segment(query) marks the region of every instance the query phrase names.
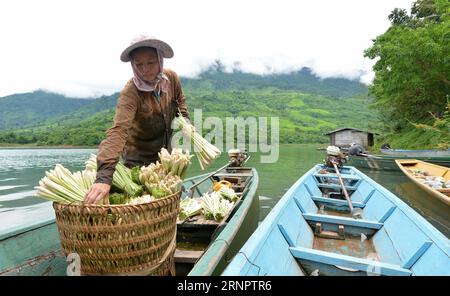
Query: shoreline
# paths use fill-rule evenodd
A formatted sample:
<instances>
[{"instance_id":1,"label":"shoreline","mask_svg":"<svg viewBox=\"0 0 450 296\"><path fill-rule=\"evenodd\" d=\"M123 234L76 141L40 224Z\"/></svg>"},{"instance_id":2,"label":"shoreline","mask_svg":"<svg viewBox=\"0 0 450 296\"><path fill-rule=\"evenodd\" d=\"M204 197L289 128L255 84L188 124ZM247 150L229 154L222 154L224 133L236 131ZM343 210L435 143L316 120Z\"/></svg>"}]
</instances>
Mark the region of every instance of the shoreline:
<instances>
[{"instance_id":1,"label":"shoreline","mask_svg":"<svg viewBox=\"0 0 450 296\"><path fill-rule=\"evenodd\" d=\"M66 145L46 146L41 146L25 144L24 145L16 144L8 144L0 143L0 150L13 149L98 149L98 146L78 146ZM279 145L288 146L293 145L293 146L297 145L316 146L320 146L321 149L324 144L326 147L326 144L320 143L279 143Z\"/></svg>"}]
</instances>

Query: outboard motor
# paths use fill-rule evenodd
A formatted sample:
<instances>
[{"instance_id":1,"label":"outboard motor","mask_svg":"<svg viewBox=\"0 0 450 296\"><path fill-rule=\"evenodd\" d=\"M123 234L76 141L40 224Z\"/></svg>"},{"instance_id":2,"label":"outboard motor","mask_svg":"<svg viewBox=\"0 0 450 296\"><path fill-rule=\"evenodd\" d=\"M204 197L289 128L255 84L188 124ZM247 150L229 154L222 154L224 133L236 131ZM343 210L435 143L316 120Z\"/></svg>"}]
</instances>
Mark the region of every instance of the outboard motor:
<instances>
[{"instance_id":1,"label":"outboard motor","mask_svg":"<svg viewBox=\"0 0 450 296\"><path fill-rule=\"evenodd\" d=\"M232 149L228 151L228 153L230 161L230 167L241 167L249 158L249 156L247 152L245 151L243 152L239 149Z\"/></svg>"},{"instance_id":2,"label":"outboard motor","mask_svg":"<svg viewBox=\"0 0 450 296\"><path fill-rule=\"evenodd\" d=\"M338 168L342 168L342 167L346 161L347 160L345 155L340 151L339 147L333 146L328 146L326 150L327 154L327 156L325 160L325 165L328 167L334 167L333 162Z\"/></svg>"},{"instance_id":3,"label":"outboard motor","mask_svg":"<svg viewBox=\"0 0 450 296\"><path fill-rule=\"evenodd\" d=\"M354 208L351 201L350 197L345 186L344 181L341 176L340 171L347 159L345 155L341 152L339 148L335 146L328 146L326 150L327 152L327 156L325 162L325 166L334 168L334 172L338 177L339 182L341 186L341 189L348 203L348 206L353 218L357 219L362 217L362 212L360 208Z\"/></svg>"}]
</instances>

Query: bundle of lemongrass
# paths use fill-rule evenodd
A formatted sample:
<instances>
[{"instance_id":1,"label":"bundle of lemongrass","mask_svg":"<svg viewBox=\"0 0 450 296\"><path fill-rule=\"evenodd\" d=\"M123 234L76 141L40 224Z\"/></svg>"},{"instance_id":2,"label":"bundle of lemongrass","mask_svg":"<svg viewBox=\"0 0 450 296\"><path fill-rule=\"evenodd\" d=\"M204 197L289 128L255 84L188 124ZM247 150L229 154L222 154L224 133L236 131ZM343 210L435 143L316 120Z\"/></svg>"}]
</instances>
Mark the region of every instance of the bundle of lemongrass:
<instances>
[{"instance_id":1,"label":"bundle of lemongrass","mask_svg":"<svg viewBox=\"0 0 450 296\"><path fill-rule=\"evenodd\" d=\"M233 189L225 186L225 187L220 188L217 192L221 197L234 203L235 202L237 201L239 197L238 196Z\"/></svg>"},{"instance_id":2,"label":"bundle of lemongrass","mask_svg":"<svg viewBox=\"0 0 450 296\"><path fill-rule=\"evenodd\" d=\"M191 161L192 155L184 154L181 149L174 149L171 154L166 149L162 148L159 154L162 163L158 162L145 167L129 169L119 162L116 166L113 178L112 185L124 193L114 193L110 195L110 204L136 204L143 203L168 196L181 190L182 180ZM97 166L97 159L95 154L91 154L89 159L85 163L85 171L72 173L61 165L57 164L54 170L46 171L46 175L39 183L37 195L46 199L63 203L82 202L86 194L92 186L96 178Z\"/></svg>"},{"instance_id":3,"label":"bundle of lemongrass","mask_svg":"<svg viewBox=\"0 0 450 296\"><path fill-rule=\"evenodd\" d=\"M156 164L150 164L149 166L145 166L141 167L139 177L140 182L144 185L147 191L152 196L157 199L162 198L175 193L181 189L182 179L177 175L173 175L171 172L167 173L161 163L157 160Z\"/></svg>"},{"instance_id":4,"label":"bundle of lemongrass","mask_svg":"<svg viewBox=\"0 0 450 296\"><path fill-rule=\"evenodd\" d=\"M135 197L139 196L143 193L143 189L140 185L133 182L132 174L130 169L126 167L120 162L115 166L115 171L113 175L113 179L112 184L119 189L122 190L131 197ZM86 170L89 170L95 172L97 171L97 162L96 155L91 154L90 158L85 162Z\"/></svg>"},{"instance_id":5,"label":"bundle of lemongrass","mask_svg":"<svg viewBox=\"0 0 450 296\"><path fill-rule=\"evenodd\" d=\"M189 123L186 120L181 114L180 110L177 119L178 117L178 122L181 124L183 132L190 140L194 145L194 151L199 161L200 166L203 171L215 158L217 158L222 152L215 146L210 143L205 139L197 132L195 131L193 126Z\"/></svg>"},{"instance_id":6,"label":"bundle of lemongrass","mask_svg":"<svg viewBox=\"0 0 450 296\"><path fill-rule=\"evenodd\" d=\"M214 220L219 221L223 219L231 210L234 204L234 203L226 199L221 197L216 191L210 194L206 193L200 197L203 210L203 214L206 220Z\"/></svg>"},{"instance_id":7,"label":"bundle of lemongrass","mask_svg":"<svg viewBox=\"0 0 450 296\"><path fill-rule=\"evenodd\" d=\"M79 171L72 174L70 171L60 164L57 164L54 169L46 172L46 176L39 181L39 186L36 186L37 192L37 196L41 197L48 200L66 204L75 202L82 202L86 194L94 183L96 176L95 172L88 170Z\"/></svg>"},{"instance_id":8,"label":"bundle of lemongrass","mask_svg":"<svg viewBox=\"0 0 450 296\"><path fill-rule=\"evenodd\" d=\"M172 153L169 153L167 149L163 148L158 154L162 165L167 174L177 175L183 180L187 170L187 169L191 163L190 159L194 156L187 153L183 153L182 149L176 148L172 149Z\"/></svg>"},{"instance_id":9,"label":"bundle of lemongrass","mask_svg":"<svg viewBox=\"0 0 450 296\"><path fill-rule=\"evenodd\" d=\"M183 221L191 217L201 214L202 208L202 204L200 198L192 198L186 197L180 201L180 211L178 215L178 220Z\"/></svg>"},{"instance_id":10,"label":"bundle of lemongrass","mask_svg":"<svg viewBox=\"0 0 450 296\"><path fill-rule=\"evenodd\" d=\"M203 213L205 219L210 220L214 220L219 221L227 215L239 198L238 196L232 188L224 187L219 190L211 193L206 192L204 195L199 198L191 198L187 197L183 199L180 203L180 213L178 214L178 218L181 222L189 218Z\"/></svg>"}]
</instances>

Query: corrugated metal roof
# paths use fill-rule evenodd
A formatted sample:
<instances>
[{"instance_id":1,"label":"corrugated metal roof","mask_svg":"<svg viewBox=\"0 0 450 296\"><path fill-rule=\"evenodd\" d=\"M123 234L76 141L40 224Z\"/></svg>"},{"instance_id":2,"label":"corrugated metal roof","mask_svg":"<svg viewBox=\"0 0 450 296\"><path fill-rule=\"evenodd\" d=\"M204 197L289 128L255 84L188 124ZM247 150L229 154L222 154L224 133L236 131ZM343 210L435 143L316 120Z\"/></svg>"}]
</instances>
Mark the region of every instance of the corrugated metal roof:
<instances>
[{"instance_id":1,"label":"corrugated metal roof","mask_svg":"<svg viewBox=\"0 0 450 296\"><path fill-rule=\"evenodd\" d=\"M379 134L377 133L371 132L355 128L349 127L343 127L345 128L340 128L329 132L324 134L325 135L333 134L334 133L344 130L353 130L363 132L370 134Z\"/></svg>"}]
</instances>

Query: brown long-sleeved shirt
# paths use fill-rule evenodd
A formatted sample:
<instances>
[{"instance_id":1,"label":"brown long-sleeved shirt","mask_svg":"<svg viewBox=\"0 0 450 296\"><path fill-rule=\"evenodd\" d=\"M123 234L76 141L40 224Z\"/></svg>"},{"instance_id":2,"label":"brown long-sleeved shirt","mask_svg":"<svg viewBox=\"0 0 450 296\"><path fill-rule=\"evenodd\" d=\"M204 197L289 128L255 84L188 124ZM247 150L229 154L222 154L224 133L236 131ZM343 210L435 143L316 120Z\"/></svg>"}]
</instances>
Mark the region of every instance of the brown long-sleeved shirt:
<instances>
[{"instance_id":1,"label":"brown long-sleeved shirt","mask_svg":"<svg viewBox=\"0 0 450 296\"><path fill-rule=\"evenodd\" d=\"M172 134L171 123L177 114L177 108L179 108L183 116L188 118L188 111L180 80L175 72L164 68L164 72L169 79L169 85L168 94L161 92L158 100L156 95L152 92L145 92L138 90L131 79L121 92L118 101L113 126L109 128L106 134L106 139L100 143L97 159L97 174L96 183L102 183L111 184L116 165L121 157L125 160L125 165L129 167L137 165L142 166L158 160L158 153L163 146L171 150L170 141Z\"/></svg>"}]
</instances>

